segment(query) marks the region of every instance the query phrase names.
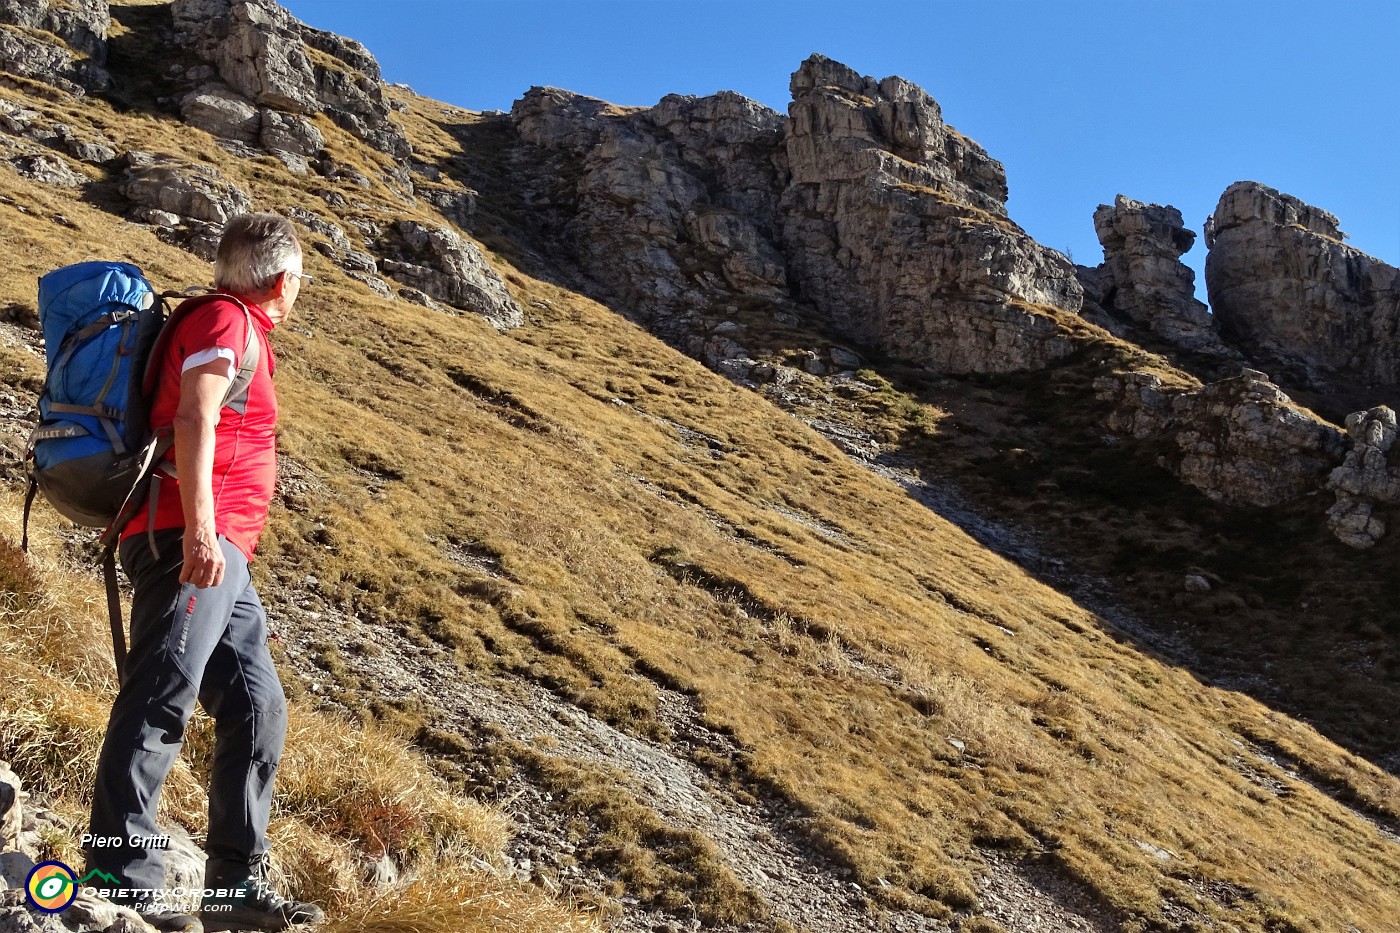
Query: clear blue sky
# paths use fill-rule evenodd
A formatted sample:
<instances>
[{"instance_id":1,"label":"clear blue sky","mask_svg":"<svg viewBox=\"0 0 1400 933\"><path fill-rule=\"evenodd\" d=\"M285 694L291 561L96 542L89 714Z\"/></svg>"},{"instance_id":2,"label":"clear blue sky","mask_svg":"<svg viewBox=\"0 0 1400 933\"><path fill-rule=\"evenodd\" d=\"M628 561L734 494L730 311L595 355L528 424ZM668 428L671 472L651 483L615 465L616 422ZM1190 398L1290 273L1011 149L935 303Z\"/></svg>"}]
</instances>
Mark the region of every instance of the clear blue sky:
<instances>
[{"instance_id":1,"label":"clear blue sky","mask_svg":"<svg viewBox=\"0 0 1400 933\"><path fill-rule=\"evenodd\" d=\"M358 38L378 57L387 80L409 83L418 93L471 109L506 109L532 85L553 85L626 105L651 105L669 92L702 95L730 89L786 113L789 74L812 52L820 52L871 76L901 75L925 87L942 106L945 118L1007 166L1010 216L1040 241L1092 266L1103 258L1090 220L1095 207L1118 195L1177 206L1197 234L1225 187L1236 180L1255 179L1334 212L1356 248L1400 266L1400 4L1392 0L1194 0L1185 3L1150 0L975 0L873 3L706 0L539 0L283 0L296 16L314 26ZM1201 274L1205 252L1200 236L1187 259Z\"/></svg>"}]
</instances>

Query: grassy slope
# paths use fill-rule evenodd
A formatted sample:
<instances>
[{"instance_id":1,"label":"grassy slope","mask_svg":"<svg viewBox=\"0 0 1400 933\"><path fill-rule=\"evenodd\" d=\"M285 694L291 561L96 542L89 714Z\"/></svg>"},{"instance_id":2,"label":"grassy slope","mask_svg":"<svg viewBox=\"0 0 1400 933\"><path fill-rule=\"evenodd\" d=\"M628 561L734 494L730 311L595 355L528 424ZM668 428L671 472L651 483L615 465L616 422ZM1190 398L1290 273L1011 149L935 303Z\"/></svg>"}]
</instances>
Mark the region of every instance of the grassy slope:
<instances>
[{"instance_id":1,"label":"grassy slope","mask_svg":"<svg viewBox=\"0 0 1400 933\"><path fill-rule=\"evenodd\" d=\"M1281 750L1390 821L1400 820L1400 784L1328 743L1309 728L1238 695L1213 689L1125 644L1093 617L851 463L820 437L586 299L516 273L510 281L532 320L504 336L477 322L376 299L312 253L307 267L319 280L277 342L285 453L322 485L308 512L276 511L259 566L264 586L313 573L326 596L367 624L406 626L455 649L464 667L528 675L619 726L663 739L654 683L693 694L708 721L748 749L734 780L783 795L807 811L812 841L850 864L863 884L934 912L970 907L979 845L1050 854L1138 925L1160 922L1165 899L1248 929L1382 930L1400 910L1400 852L1365 821L1317 790L1247 758L1250 745ZM36 188L0 167L0 227L13 260L0 274L0 302L30 302L34 276L59 263L98 255L135 259L165 284L203 281L203 264L63 192ZM307 190L322 183L290 177L269 160L239 162L171 120L113 112L90 102L61 116L78 127L95 118L126 145L180 151L214 162L253 193L260 208L325 207ZM461 568L429 543L447 538L496 557L508 582ZM389 192L342 188L372 214L405 210ZM39 363L20 351L0 349L0 365L32 387ZM101 682L84 693L83 728L99 729ZM323 125L344 160L366 160L342 133ZM451 147L446 136L420 141L424 152ZM1140 842L1175 852L1165 863ZM76 229L49 222L61 212Z\"/></svg>"}]
</instances>

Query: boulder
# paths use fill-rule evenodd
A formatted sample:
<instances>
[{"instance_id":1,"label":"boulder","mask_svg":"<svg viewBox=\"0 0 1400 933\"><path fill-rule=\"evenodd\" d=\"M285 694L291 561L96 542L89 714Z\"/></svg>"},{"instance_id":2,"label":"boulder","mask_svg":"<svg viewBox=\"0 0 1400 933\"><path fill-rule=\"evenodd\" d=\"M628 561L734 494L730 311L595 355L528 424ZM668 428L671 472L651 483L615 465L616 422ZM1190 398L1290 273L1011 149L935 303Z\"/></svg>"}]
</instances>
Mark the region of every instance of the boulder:
<instances>
[{"instance_id":1,"label":"boulder","mask_svg":"<svg viewBox=\"0 0 1400 933\"><path fill-rule=\"evenodd\" d=\"M220 84L206 84L185 96L179 105L185 122L214 136L250 144L258 141L263 121L259 109L247 98Z\"/></svg>"},{"instance_id":2,"label":"boulder","mask_svg":"<svg viewBox=\"0 0 1400 933\"><path fill-rule=\"evenodd\" d=\"M1328 512L1329 526L1338 539L1359 550L1374 546L1385 533L1387 526L1381 513L1400 504L1400 447L1397 443L1397 418L1394 410L1383 406L1349 415L1346 420L1347 433L1352 445L1342 464L1331 472L1326 487L1336 494L1336 502Z\"/></svg>"},{"instance_id":3,"label":"boulder","mask_svg":"<svg viewBox=\"0 0 1400 933\"><path fill-rule=\"evenodd\" d=\"M519 326L525 321L523 311L510 295L502 279L475 245L448 228L429 228L415 221L399 221L394 228L397 250L393 258L381 259L378 267L385 274L411 289L412 300L422 303L415 293L482 316L499 330Z\"/></svg>"},{"instance_id":4,"label":"boulder","mask_svg":"<svg viewBox=\"0 0 1400 933\"><path fill-rule=\"evenodd\" d=\"M174 0L171 7L177 40L210 64L232 92L264 108L263 123L273 123L274 148L295 154L309 154L321 148L315 128L292 120L315 113L325 113L337 124L374 147L402 160L411 156L411 147L401 129L390 118L377 63L361 43L304 25L273 0ZM269 111L284 115L269 120Z\"/></svg>"},{"instance_id":5,"label":"boulder","mask_svg":"<svg viewBox=\"0 0 1400 933\"><path fill-rule=\"evenodd\" d=\"M261 122L259 141L264 149L306 156L315 155L325 147L324 136L308 118L265 108L260 114Z\"/></svg>"},{"instance_id":6,"label":"boulder","mask_svg":"<svg viewBox=\"0 0 1400 933\"><path fill-rule=\"evenodd\" d=\"M1006 179L1001 165L976 144L943 122L938 104L920 88L896 76L877 81L821 56L813 56L793 75L785 147L790 179L781 200L781 247L798 294L821 310L838 334L945 372L1002 372L1042 366L1069 353L1073 345L1055 315L1079 311L1083 294L1069 259L1036 243L1005 215Z\"/></svg>"},{"instance_id":7,"label":"boulder","mask_svg":"<svg viewBox=\"0 0 1400 933\"><path fill-rule=\"evenodd\" d=\"M1118 194L1113 205L1100 205L1094 213L1094 227L1104 252L1104 261L1093 274L1079 276L1087 298L1108 314L1140 325L1183 349L1229 355L1216 332L1215 322L1207 307L1195 298L1195 272L1179 259L1192 247L1196 234L1185 227L1181 214L1175 207L1139 202Z\"/></svg>"},{"instance_id":8,"label":"boulder","mask_svg":"<svg viewBox=\"0 0 1400 933\"><path fill-rule=\"evenodd\" d=\"M63 157L53 154L42 153L20 156L12 159L11 163L19 174L25 177L42 183L61 187L76 188L81 187L89 181L86 176L74 170Z\"/></svg>"},{"instance_id":9,"label":"boulder","mask_svg":"<svg viewBox=\"0 0 1400 933\"><path fill-rule=\"evenodd\" d=\"M1237 505L1270 506L1298 498L1321 488L1327 474L1341 460L1345 444L1341 430L1298 407L1262 373L1246 369L1237 377L1190 389L1164 388L1158 376L1140 372L1099 378L1094 385L1097 398L1115 403L1107 422L1110 429L1136 438L1166 441L1170 451L1158 462L1213 500Z\"/></svg>"},{"instance_id":10,"label":"boulder","mask_svg":"<svg viewBox=\"0 0 1400 933\"><path fill-rule=\"evenodd\" d=\"M1327 388L1338 379L1383 386L1400 385L1400 270L1346 245L1336 216L1257 182L1237 182L1226 189L1207 225L1206 281L1212 306L1222 333L1252 357L1280 365L1289 378L1315 388Z\"/></svg>"},{"instance_id":11,"label":"boulder","mask_svg":"<svg viewBox=\"0 0 1400 933\"><path fill-rule=\"evenodd\" d=\"M47 83L76 94L89 90L102 90L110 86L110 77L105 69L110 13L107 0L0 0L0 69Z\"/></svg>"},{"instance_id":12,"label":"boulder","mask_svg":"<svg viewBox=\"0 0 1400 933\"><path fill-rule=\"evenodd\" d=\"M98 164L103 164L116 158L118 153L110 141L104 137L94 139L84 139L77 136L71 128L63 124L54 124L53 129L59 145L72 156L82 161Z\"/></svg>"},{"instance_id":13,"label":"boulder","mask_svg":"<svg viewBox=\"0 0 1400 933\"><path fill-rule=\"evenodd\" d=\"M829 351L829 355L832 362L837 368L852 370L857 369L863 365L863 358L855 351L839 346L832 346Z\"/></svg>"},{"instance_id":14,"label":"boulder","mask_svg":"<svg viewBox=\"0 0 1400 933\"><path fill-rule=\"evenodd\" d=\"M2 851L0 855L0 892L8 889L23 890L29 874L34 868L36 863L29 855L20 851Z\"/></svg>"},{"instance_id":15,"label":"boulder","mask_svg":"<svg viewBox=\"0 0 1400 933\"><path fill-rule=\"evenodd\" d=\"M38 129L38 124L42 119L42 115L36 111L22 106L9 100L0 99L0 128L15 136L32 136Z\"/></svg>"},{"instance_id":16,"label":"boulder","mask_svg":"<svg viewBox=\"0 0 1400 933\"><path fill-rule=\"evenodd\" d=\"M226 180L217 169L210 165L191 163L165 154L152 154L133 151L124 157L126 167L119 190L139 209L150 209L172 213L184 219L221 225L234 216L250 209L252 202L248 195Z\"/></svg>"}]
</instances>

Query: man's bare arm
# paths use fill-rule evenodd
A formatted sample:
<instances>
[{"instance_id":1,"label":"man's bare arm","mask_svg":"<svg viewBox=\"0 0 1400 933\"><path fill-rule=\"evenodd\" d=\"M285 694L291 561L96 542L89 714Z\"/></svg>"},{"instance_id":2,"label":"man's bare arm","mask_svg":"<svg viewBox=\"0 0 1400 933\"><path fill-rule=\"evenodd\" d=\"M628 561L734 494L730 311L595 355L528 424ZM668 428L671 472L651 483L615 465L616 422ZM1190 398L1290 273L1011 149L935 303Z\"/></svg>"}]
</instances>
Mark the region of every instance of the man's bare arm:
<instances>
[{"instance_id":1,"label":"man's bare arm","mask_svg":"<svg viewBox=\"0 0 1400 933\"><path fill-rule=\"evenodd\" d=\"M224 574L225 560L217 542L212 481L215 446L215 431L224 397L230 383L227 361L219 359L184 372L181 377L180 400L173 424L175 457L185 521L184 558L180 581L201 588L220 585Z\"/></svg>"}]
</instances>

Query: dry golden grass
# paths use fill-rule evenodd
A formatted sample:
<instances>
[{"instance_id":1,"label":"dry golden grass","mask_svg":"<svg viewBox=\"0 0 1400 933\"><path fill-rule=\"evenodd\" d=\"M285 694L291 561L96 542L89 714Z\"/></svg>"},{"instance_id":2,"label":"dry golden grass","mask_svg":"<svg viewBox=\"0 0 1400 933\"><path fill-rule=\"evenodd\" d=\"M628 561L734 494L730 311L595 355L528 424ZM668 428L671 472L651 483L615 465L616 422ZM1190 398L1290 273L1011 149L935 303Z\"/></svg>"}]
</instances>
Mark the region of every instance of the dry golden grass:
<instances>
[{"instance_id":1,"label":"dry golden grass","mask_svg":"<svg viewBox=\"0 0 1400 933\"><path fill-rule=\"evenodd\" d=\"M278 869L292 891L325 905L332 919L327 929L554 933L597 928L584 914L498 876L488 863L497 859L508 837L508 821L497 812L454 795L403 744L375 727L338 720L294 705L271 834ZM102 595L95 580L54 560L55 542L41 532L27 558L16 548L18 500L5 490L0 515L0 719L0 760L7 760L29 789L76 828L85 825L87 804L115 682ZM177 764L163 788L161 814L198 834L208 808L201 775L213 746L209 720L199 716L186 736L187 754ZM367 865L386 856L416 881L378 891L365 882ZM46 856L82 864L75 833L49 833Z\"/></svg>"},{"instance_id":2,"label":"dry golden grass","mask_svg":"<svg viewBox=\"0 0 1400 933\"><path fill-rule=\"evenodd\" d=\"M580 295L504 268L531 321L513 333L375 297L313 253L317 283L276 337L283 451L320 484L309 513L276 510L256 567L261 586L314 573L326 598L366 625L405 625L453 648L462 665L532 678L622 728L664 742L657 691L680 688L744 751L733 780L783 797L808 812L811 842L847 865L871 892L937 914L974 910L979 847L1044 853L1103 897L1134 930L1164 923L1164 902L1189 904L1208 922L1252 930L1384 930L1400 912L1400 851L1349 807L1249 755L1251 746L1276 748L1380 818L1400 822L1400 783L1332 745L1312 729L1137 650L1088 612L987 551L894 486L865 473L815 433ZM421 764L302 713L288 763L280 833L296 883L347 871L391 842L428 863L460 850L488 852L501 824L444 795L401 796L401 785L434 786ZM34 276L61 263L100 256L135 260L163 285L203 281L205 265L69 194L23 183L0 166L0 231L14 260L0 269L0 303L31 302ZM76 688L64 680L85 666L6 647L0 659L24 689L6 696L3 750L77 814L101 726L103 681ZM167 118L37 102L78 127L101 125L124 145L166 149L210 161L252 193L259 208L322 207L311 186L263 160L239 161ZM335 894L336 930L444 929L435 905L447 902L494 930L536 911L538 929L567 929L547 905L505 885L484 894L452 874L426 875L412 897L423 918L366 901L355 885ZM423 149L445 159L459 148L452 128L476 118L415 99L409 130L442 127ZM44 565L39 592L84 593L89 643L103 644L95 589ZM433 218L381 188L353 192L369 216ZM430 541L461 540L498 557L499 575L458 565ZM193 774L175 779L171 807L193 823L201 806ZM0 361L32 389L40 364L24 351L0 347ZM1247 893L1232 905L1196 900L1194 882L1225 884ZM377 160L343 135L334 150L367 173ZM644 840L645 815L622 815L619 841ZM1279 796L1252 778L1262 772L1290 789ZM27 630L52 612L19 608ZM656 860L637 850L626 864L640 872ZM4 513L12 537L16 497L8 493ZM44 736L65 737L58 755ZM1142 843L1173 853L1165 862Z\"/></svg>"}]
</instances>

